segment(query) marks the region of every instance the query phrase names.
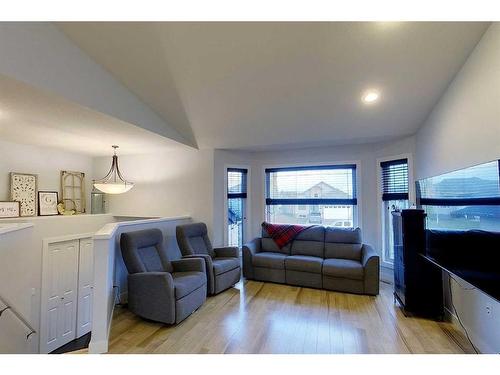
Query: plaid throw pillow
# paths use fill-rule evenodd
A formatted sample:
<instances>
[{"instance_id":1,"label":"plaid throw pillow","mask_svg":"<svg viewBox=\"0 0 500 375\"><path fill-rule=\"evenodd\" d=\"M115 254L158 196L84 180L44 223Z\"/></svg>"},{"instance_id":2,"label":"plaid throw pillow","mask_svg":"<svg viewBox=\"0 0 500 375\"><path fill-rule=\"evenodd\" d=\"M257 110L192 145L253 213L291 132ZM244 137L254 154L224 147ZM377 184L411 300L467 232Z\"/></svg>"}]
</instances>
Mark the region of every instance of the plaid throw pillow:
<instances>
[{"instance_id":1,"label":"plaid throw pillow","mask_svg":"<svg viewBox=\"0 0 500 375\"><path fill-rule=\"evenodd\" d=\"M295 225L287 224L271 224L263 221L262 226L277 245L280 249L286 245L290 242L301 232L310 226Z\"/></svg>"}]
</instances>

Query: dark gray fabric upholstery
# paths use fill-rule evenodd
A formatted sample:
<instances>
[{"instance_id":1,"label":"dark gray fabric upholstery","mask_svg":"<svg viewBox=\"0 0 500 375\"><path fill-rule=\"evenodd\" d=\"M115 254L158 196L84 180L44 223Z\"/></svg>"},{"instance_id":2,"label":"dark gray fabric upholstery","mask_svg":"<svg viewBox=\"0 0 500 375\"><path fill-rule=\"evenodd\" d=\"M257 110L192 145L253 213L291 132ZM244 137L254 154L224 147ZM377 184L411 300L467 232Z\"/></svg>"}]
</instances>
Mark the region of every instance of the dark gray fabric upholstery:
<instances>
[{"instance_id":1,"label":"dark gray fabric upholstery","mask_svg":"<svg viewBox=\"0 0 500 375\"><path fill-rule=\"evenodd\" d=\"M361 232L360 228L350 229L314 226L303 231L286 247L280 250L266 232L262 230L263 238L257 238L243 246L243 276L250 279L280 283L348 292L375 295L379 294L379 257L370 245L362 244Z\"/></svg>"},{"instance_id":2,"label":"dark gray fabric upholstery","mask_svg":"<svg viewBox=\"0 0 500 375\"><path fill-rule=\"evenodd\" d=\"M342 278L328 277L330 276L323 275L322 286L323 288L328 290L345 292L359 294L366 294L364 288L363 281L359 280L355 280Z\"/></svg>"},{"instance_id":3,"label":"dark gray fabric upholstery","mask_svg":"<svg viewBox=\"0 0 500 375\"><path fill-rule=\"evenodd\" d=\"M362 263L364 270L364 293L372 295L379 295L380 264L380 259L373 248L371 246L364 244L362 248Z\"/></svg>"},{"instance_id":4,"label":"dark gray fabric upholstery","mask_svg":"<svg viewBox=\"0 0 500 375\"><path fill-rule=\"evenodd\" d=\"M277 283L282 283L282 284L286 283L286 277L284 268L280 270L278 269L274 269L262 267L254 267L254 276L255 280L272 282Z\"/></svg>"},{"instance_id":5,"label":"dark gray fabric upholstery","mask_svg":"<svg viewBox=\"0 0 500 375\"><path fill-rule=\"evenodd\" d=\"M237 247L221 247L217 248L214 248L215 255L216 257L225 258L239 258L239 248Z\"/></svg>"},{"instance_id":6,"label":"dark gray fabric upholstery","mask_svg":"<svg viewBox=\"0 0 500 375\"><path fill-rule=\"evenodd\" d=\"M291 245L290 243L286 245L282 248L279 248L273 239L272 239L264 228L262 228L261 249L261 251L266 252L282 253L283 254L290 255L290 251Z\"/></svg>"},{"instance_id":7,"label":"dark gray fabric upholstery","mask_svg":"<svg viewBox=\"0 0 500 375\"><path fill-rule=\"evenodd\" d=\"M230 287L240 280L241 272L241 266L239 258L239 249L236 247L227 247L213 248L209 238L207 228L203 222L177 226L176 231L177 241L183 257L200 257L204 259L206 268L207 280L207 293L211 295L218 293ZM230 277L225 273L232 272ZM239 275L236 281L233 281L236 279L235 274Z\"/></svg>"},{"instance_id":8,"label":"dark gray fabric upholstery","mask_svg":"<svg viewBox=\"0 0 500 375\"><path fill-rule=\"evenodd\" d=\"M242 249L243 263L243 275L245 278L252 279L254 278L253 269L253 265L252 267L253 262L252 257L256 254L261 251L261 238L256 238L244 245Z\"/></svg>"},{"instance_id":9,"label":"dark gray fabric upholstery","mask_svg":"<svg viewBox=\"0 0 500 375\"><path fill-rule=\"evenodd\" d=\"M325 234L325 258L338 258L355 260L360 261L361 259L361 249L362 245L361 232L360 228L351 229L349 228L339 228L327 227Z\"/></svg>"},{"instance_id":10,"label":"dark gray fabric upholstery","mask_svg":"<svg viewBox=\"0 0 500 375\"><path fill-rule=\"evenodd\" d=\"M226 272L230 271L234 269L240 268L240 262L239 258L222 257L218 257L213 259L213 265L215 277L216 276Z\"/></svg>"},{"instance_id":11,"label":"dark gray fabric upholstery","mask_svg":"<svg viewBox=\"0 0 500 375\"><path fill-rule=\"evenodd\" d=\"M206 224L202 223L195 223L182 225L176 227L176 236L179 247L183 256L198 254L207 254L214 258L215 254L212 245L208 236L208 232Z\"/></svg>"},{"instance_id":12,"label":"dark gray fabric upholstery","mask_svg":"<svg viewBox=\"0 0 500 375\"><path fill-rule=\"evenodd\" d=\"M183 259L189 259L193 258L196 259L202 259L205 263L205 269L207 280L207 291L209 295L214 294L214 281L215 277L214 273L212 257L210 255L206 254L196 254L194 255L184 256Z\"/></svg>"},{"instance_id":13,"label":"dark gray fabric upholstery","mask_svg":"<svg viewBox=\"0 0 500 375\"><path fill-rule=\"evenodd\" d=\"M256 254L252 258L253 262L253 266L257 267L261 267L275 269L285 269L285 263L284 263L286 256L285 254L268 252L261 252Z\"/></svg>"},{"instance_id":14,"label":"dark gray fabric upholstery","mask_svg":"<svg viewBox=\"0 0 500 375\"><path fill-rule=\"evenodd\" d=\"M124 262L129 273L148 272L156 272L160 271L167 272L171 272L171 266L167 258L166 252L163 248L162 242L163 238L162 232L158 229L151 229L149 230L143 230L127 233L123 233L120 238L121 249Z\"/></svg>"},{"instance_id":15,"label":"dark gray fabric upholstery","mask_svg":"<svg viewBox=\"0 0 500 375\"><path fill-rule=\"evenodd\" d=\"M207 292L205 283L203 286L195 290L189 294L180 299L176 301L175 309L176 319L175 323L179 323L183 320L191 315L195 310L199 308L198 301L202 299L206 299Z\"/></svg>"},{"instance_id":16,"label":"dark gray fabric upholstery","mask_svg":"<svg viewBox=\"0 0 500 375\"><path fill-rule=\"evenodd\" d=\"M185 259L169 262L163 244L163 237L161 231L156 229L122 233L120 240L121 250L125 264L129 272L128 279L128 295L129 309L139 316L169 324L179 322L204 303L206 296L206 277L204 261L200 259ZM190 297L188 304L183 303L182 314L178 316L178 300L182 299L201 288L205 293L200 297Z\"/></svg>"},{"instance_id":17,"label":"dark gray fabric upholstery","mask_svg":"<svg viewBox=\"0 0 500 375\"><path fill-rule=\"evenodd\" d=\"M306 229L299 233L291 243L291 255L302 255L320 257L322 258L324 255L324 250L325 228L322 226L313 226Z\"/></svg>"},{"instance_id":18,"label":"dark gray fabric upholstery","mask_svg":"<svg viewBox=\"0 0 500 375\"><path fill-rule=\"evenodd\" d=\"M346 259L325 259L323 263L323 274L329 276L340 278L352 279L357 280L362 280L364 275L363 272L363 268L362 264L358 261Z\"/></svg>"},{"instance_id":19,"label":"dark gray fabric upholstery","mask_svg":"<svg viewBox=\"0 0 500 375\"><path fill-rule=\"evenodd\" d=\"M206 276L204 272L175 272L171 274L173 279L175 290L175 295L176 299L180 299L187 295L193 291L203 286L206 282Z\"/></svg>"},{"instance_id":20,"label":"dark gray fabric upholstery","mask_svg":"<svg viewBox=\"0 0 500 375\"><path fill-rule=\"evenodd\" d=\"M290 270L321 274L322 268L323 258L314 257L310 256L299 255L290 256L286 257L285 262L285 266L286 270Z\"/></svg>"},{"instance_id":21,"label":"dark gray fabric upholstery","mask_svg":"<svg viewBox=\"0 0 500 375\"><path fill-rule=\"evenodd\" d=\"M143 273L128 274L128 307L130 311L144 318L169 324L175 323L175 289L172 277L170 273L162 272L145 272Z\"/></svg>"},{"instance_id":22,"label":"dark gray fabric upholstery","mask_svg":"<svg viewBox=\"0 0 500 375\"><path fill-rule=\"evenodd\" d=\"M238 267L218 275L215 277L214 294L218 294L227 289L235 284L240 281L241 275L241 269L242 268Z\"/></svg>"},{"instance_id":23,"label":"dark gray fabric upholstery","mask_svg":"<svg viewBox=\"0 0 500 375\"><path fill-rule=\"evenodd\" d=\"M322 288L322 275L319 273L313 273L298 271L291 270L287 269L286 272L286 283L292 285L308 287L313 288Z\"/></svg>"}]
</instances>

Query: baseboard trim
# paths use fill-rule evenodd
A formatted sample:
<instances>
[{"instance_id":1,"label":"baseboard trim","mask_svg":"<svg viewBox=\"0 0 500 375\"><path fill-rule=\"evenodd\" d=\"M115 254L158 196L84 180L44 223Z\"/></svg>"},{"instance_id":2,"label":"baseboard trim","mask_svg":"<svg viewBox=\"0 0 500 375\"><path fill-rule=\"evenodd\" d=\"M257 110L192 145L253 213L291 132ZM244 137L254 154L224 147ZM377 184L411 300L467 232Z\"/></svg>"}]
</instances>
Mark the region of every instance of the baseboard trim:
<instances>
[{"instance_id":1,"label":"baseboard trim","mask_svg":"<svg viewBox=\"0 0 500 375\"><path fill-rule=\"evenodd\" d=\"M91 340L89 344L89 354L100 354L107 353L108 349L109 339L115 307L118 295L117 290L119 289L113 286L113 301L112 305L111 310L108 317L107 335L106 340L95 341Z\"/></svg>"}]
</instances>

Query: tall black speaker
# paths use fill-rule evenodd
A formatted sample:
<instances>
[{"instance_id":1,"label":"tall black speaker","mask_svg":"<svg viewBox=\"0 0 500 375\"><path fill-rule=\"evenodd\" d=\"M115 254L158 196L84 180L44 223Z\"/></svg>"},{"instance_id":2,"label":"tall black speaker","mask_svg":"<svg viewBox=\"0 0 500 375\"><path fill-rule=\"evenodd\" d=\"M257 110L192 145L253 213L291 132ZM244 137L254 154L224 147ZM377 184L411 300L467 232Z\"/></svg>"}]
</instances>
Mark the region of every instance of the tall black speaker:
<instances>
[{"instance_id":1,"label":"tall black speaker","mask_svg":"<svg viewBox=\"0 0 500 375\"><path fill-rule=\"evenodd\" d=\"M425 219L426 215L423 210L407 209L400 212L392 212L394 237L394 296L406 313L442 320L444 311L443 302L443 287L441 270L434 266L420 254L425 253L426 240L425 227Z\"/></svg>"}]
</instances>

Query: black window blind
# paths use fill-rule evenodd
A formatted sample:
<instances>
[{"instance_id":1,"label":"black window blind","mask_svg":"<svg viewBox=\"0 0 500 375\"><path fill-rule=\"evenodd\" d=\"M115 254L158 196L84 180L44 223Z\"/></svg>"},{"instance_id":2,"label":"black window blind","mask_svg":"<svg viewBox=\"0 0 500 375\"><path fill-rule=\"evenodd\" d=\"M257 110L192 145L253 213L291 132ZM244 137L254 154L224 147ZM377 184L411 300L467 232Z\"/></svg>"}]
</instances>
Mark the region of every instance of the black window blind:
<instances>
[{"instance_id":1,"label":"black window blind","mask_svg":"<svg viewBox=\"0 0 500 375\"><path fill-rule=\"evenodd\" d=\"M247 198L247 169L231 168L227 168L227 199L243 198Z\"/></svg>"},{"instance_id":2,"label":"black window blind","mask_svg":"<svg viewBox=\"0 0 500 375\"><path fill-rule=\"evenodd\" d=\"M409 200L408 167L408 159L399 159L397 160L385 161L380 164L382 169L382 201L403 200Z\"/></svg>"},{"instance_id":3,"label":"black window blind","mask_svg":"<svg viewBox=\"0 0 500 375\"><path fill-rule=\"evenodd\" d=\"M420 205L439 206L481 206L500 205L500 161L494 161L482 164L451 172L442 175L419 180L417 183L417 195Z\"/></svg>"},{"instance_id":4,"label":"black window blind","mask_svg":"<svg viewBox=\"0 0 500 375\"><path fill-rule=\"evenodd\" d=\"M335 165L288 167L284 168L269 168L265 170L266 178L266 205L357 205L356 188L356 165Z\"/></svg>"}]
</instances>

